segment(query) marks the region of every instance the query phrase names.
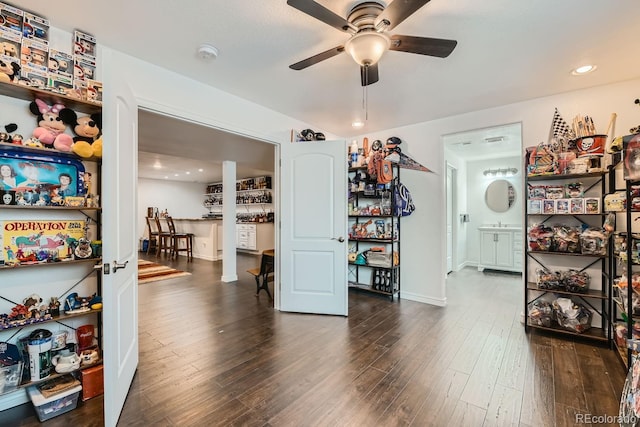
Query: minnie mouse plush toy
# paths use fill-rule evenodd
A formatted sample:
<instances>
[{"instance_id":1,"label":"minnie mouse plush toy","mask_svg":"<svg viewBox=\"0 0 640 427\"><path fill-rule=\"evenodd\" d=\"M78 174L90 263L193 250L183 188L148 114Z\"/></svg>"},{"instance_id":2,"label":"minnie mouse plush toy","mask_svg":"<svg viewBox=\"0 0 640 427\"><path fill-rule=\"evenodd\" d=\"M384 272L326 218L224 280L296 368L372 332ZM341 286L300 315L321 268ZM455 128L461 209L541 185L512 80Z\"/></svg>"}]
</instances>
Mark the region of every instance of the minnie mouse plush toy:
<instances>
[{"instance_id":1,"label":"minnie mouse plush toy","mask_svg":"<svg viewBox=\"0 0 640 427\"><path fill-rule=\"evenodd\" d=\"M29 107L31 112L37 116L38 126L33 132L32 136L37 139L47 147L56 149L63 152L68 152L72 151L73 139L70 135L65 134L66 125L61 118L60 114L67 110L63 104L56 104L50 106L40 99L36 99L35 101L31 102Z\"/></svg>"}]
</instances>

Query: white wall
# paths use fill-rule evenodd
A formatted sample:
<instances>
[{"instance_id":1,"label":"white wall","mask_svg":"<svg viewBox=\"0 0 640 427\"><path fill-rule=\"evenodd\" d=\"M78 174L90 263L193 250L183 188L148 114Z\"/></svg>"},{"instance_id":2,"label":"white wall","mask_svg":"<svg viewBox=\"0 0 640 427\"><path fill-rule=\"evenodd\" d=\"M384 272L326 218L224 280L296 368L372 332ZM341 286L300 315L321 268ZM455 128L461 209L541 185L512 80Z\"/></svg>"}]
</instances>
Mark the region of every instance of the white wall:
<instances>
[{"instance_id":1,"label":"white wall","mask_svg":"<svg viewBox=\"0 0 640 427\"><path fill-rule=\"evenodd\" d=\"M577 114L587 114L593 118L598 131L605 132L612 111L618 113L617 124L612 134L623 135L632 127L640 123L638 108L633 102L640 89L640 79L561 94L416 124L365 135L371 140L379 139L384 141L391 136L397 136L403 140L402 150L432 170L434 174L402 170L402 180L411 190L417 209L409 218L403 219L402 238L402 298L442 305L446 304L445 276L446 272L446 224L445 187L446 169L442 136L475 129L492 127L508 123L522 122L523 144L526 148L547 140L554 110L556 106L568 122Z\"/></svg>"},{"instance_id":2,"label":"white wall","mask_svg":"<svg viewBox=\"0 0 640 427\"><path fill-rule=\"evenodd\" d=\"M168 210L169 215L175 218L200 218L209 211L203 207L204 194L206 189L206 184L138 178L138 206L137 223L138 237L146 237L148 234L145 218L147 214L147 207L156 207L161 211Z\"/></svg>"}]
</instances>

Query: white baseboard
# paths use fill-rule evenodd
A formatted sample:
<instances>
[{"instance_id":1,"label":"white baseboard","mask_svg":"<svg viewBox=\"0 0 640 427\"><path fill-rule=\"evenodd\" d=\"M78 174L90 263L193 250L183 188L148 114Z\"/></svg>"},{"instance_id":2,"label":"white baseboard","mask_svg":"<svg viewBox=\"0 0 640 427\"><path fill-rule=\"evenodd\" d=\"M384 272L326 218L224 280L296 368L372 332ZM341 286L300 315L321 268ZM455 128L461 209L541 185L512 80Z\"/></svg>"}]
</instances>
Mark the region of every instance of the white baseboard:
<instances>
[{"instance_id":1,"label":"white baseboard","mask_svg":"<svg viewBox=\"0 0 640 427\"><path fill-rule=\"evenodd\" d=\"M406 292L401 290L401 299L404 299L423 303L437 306L444 307L447 305L447 301L446 297L444 298L435 298Z\"/></svg>"},{"instance_id":2,"label":"white baseboard","mask_svg":"<svg viewBox=\"0 0 640 427\"><path fill-rule=\"evenodd\" d=\"M237 281L238 279L237 273L233 275L227 276L223 276L221 277L221 281L226 283L231 282Z\"/></svg>"}]
</instances>

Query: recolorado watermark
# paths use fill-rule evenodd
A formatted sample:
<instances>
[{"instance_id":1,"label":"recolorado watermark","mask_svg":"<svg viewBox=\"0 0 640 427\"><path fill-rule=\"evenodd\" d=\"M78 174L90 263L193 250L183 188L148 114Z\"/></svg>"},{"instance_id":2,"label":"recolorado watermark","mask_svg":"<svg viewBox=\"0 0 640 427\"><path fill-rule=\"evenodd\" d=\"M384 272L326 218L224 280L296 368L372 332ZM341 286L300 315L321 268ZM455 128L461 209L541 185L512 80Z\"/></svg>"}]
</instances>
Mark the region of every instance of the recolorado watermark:
<instances>
[{"instance_id":1,"label":"recolorado watermark","mask_svg":"<svg viewBox=\"0 0 640 427\"><path fill-rule=\"evenodd\" d=\"M628 424L633 425L639 421L640 419L633 415L628 415L624 416L618 415L602 415L586 414L577 413L575 416L575 424Z\"/></svg>"}]
</instances>

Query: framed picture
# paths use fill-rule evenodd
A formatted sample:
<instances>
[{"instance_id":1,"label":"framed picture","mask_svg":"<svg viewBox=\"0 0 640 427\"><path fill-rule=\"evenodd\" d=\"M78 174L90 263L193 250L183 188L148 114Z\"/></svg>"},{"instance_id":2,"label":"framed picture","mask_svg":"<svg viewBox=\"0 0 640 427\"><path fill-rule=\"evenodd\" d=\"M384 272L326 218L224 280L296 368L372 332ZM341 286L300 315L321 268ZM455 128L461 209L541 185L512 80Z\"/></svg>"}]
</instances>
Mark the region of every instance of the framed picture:
<instances>
[{"instance_id":1,"label":"framed picture","mask_svg":"<svg viewBox=\"0 0 640 427\"><path fill-rule=\"evenodd\" d=\"M84 165L78 160L70 157L53 153L34 153L12 148L1 147L0 152L0 193L8 191L14 192L15 204L22 205L37 205L41 206L56 205L64 205L64 197L81 197L86 194L85 175Z\"/></svg>"}]
</instances>

